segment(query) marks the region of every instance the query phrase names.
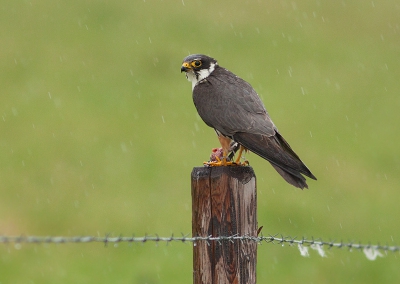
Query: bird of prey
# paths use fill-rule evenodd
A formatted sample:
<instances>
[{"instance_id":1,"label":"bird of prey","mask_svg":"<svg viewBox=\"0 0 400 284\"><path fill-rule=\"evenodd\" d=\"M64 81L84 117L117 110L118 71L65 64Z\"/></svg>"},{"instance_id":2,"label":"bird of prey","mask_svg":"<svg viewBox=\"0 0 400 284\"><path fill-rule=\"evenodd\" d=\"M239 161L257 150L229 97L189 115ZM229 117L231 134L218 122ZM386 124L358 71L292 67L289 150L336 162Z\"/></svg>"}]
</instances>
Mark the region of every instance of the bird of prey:
<instances>
[{"instance_id":1,"label":"bird of prey","mask_svg":"<svg viewBox=\"0 0 400 284\"><path fill-rule=\"evenodd\" d=\"M222 158L215 157L217 161L211 161L206 164L212 166L241 165L240 160L243 150L248 150L269 161L278 173L290 184L301 189L308 188L304 175L316 180L316 178L300 159L281 135L269 116L267 111L258 95L251 85L228 70L220 66L214 58L199 53L185 57L181 67L181 72L185 72L187 78L192 84L193 100L199 115L206 124L215 129L222 147ZM233 143L239 144L238 156L234 162L229 160L228 155L232 150Z\"/></svg>"}]
</instances>

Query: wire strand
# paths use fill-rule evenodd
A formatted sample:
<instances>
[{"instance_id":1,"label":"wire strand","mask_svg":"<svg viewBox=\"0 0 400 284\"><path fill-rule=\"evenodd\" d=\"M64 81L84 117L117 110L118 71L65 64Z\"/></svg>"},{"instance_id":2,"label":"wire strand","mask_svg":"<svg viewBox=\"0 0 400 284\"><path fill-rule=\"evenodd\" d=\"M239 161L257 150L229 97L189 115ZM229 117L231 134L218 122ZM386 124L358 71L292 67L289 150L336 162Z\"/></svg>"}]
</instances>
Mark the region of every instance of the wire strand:
<instances>
[{"instance_id":1,"label":"wire strand","mask_svg":"<svg viewBox=\"0 0 400 284\"><path fill-rule=\"evenodd\" d=\"M255 237L246 235L242 236L235 235L231 236L221 236L215 237L211 236L203 237L197 236L188 238L189 234L177 237L173 235L166 237L161 237L157 234L153 235L147 235L139 237L132 236L130 237L122 237L124 236L112 237L107 235L103 237L87 236L75 236L71 237L63 236L0 236L0 243L5 244L11 243L20 244L26 243L29 244L36 243L34 244L52 243L56 244L77 243L93 243L100 242L105 244L110 243L139 243L154 242L158 243L162 242L169 243L173 242L192 243L204 241L210 244L212 242L216 242L220 243L224 241L228 241L232 242L237 241L241 241L261 243L284 244L306 246L315 246L331 248L343 248L363 250L373 250L389 252L395 252L400 251L400 246L394 246L375 244L366 244L351 242L344 242L324 241L321 239L308 239L304 238L298 239L296 237L286 236L279 234Z\"/></svg>"}]
</instances>

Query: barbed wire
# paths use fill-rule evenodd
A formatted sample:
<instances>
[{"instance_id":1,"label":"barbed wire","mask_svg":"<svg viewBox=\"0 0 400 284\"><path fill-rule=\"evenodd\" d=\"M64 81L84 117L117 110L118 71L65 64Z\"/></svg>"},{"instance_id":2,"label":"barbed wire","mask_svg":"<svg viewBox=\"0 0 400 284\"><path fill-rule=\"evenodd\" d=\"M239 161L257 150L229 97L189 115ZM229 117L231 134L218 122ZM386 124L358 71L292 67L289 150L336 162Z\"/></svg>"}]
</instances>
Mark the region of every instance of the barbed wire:
<instances>
[{"instance_id":1,"label":"barbed wire","mask_svg":"<svg viewBox=\"0 0 400 284\"><path fill-rule=\"evenodd\" d=\"M368 259L375 260L378 256L382 257L381 252L400 252L400 246L394 246L375 244L365 244L353 242L347 242L324 241L320 238L316 239L313 238L309 239L304 238L299 239L295 237L285 236L278 234L265 236L261 235L256 237L247 235L241 236L237 235L229 236L221 236L215 237L211 236L203 237L198 236L189 238L189 234L178 236L161 237L156 234L137 237L133 236L127 237L120 236L114 237L107 235L103 237L89 236L76 236L72 237L60 236L0 236L0 243L5 244L11 243L18 244L28 243L29 244L36 243L34 244L52 243L56 244L75 243L85 243L100 242L106 245L109 243L141 243L152 242L159 243L164 242L168 244L172 242L193 243L204 241L209 245L213 242L221 244L226 241L233 242L235 241L248 242L280 244L282 245L287 244L291 246L297 245L302 256L309 257L308 248L316 250L322 258L326 256L324 248L346 248L350 250L363 250Z\"/></svg>"}]
</instances>

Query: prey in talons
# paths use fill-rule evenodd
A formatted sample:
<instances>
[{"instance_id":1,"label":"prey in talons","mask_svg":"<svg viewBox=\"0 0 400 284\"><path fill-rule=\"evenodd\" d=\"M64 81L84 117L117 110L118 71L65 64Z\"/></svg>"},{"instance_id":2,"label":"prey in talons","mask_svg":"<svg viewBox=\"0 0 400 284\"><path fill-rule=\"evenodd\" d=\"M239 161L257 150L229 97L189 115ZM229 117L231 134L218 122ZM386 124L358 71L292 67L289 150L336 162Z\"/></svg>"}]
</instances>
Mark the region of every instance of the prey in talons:
<instances>
[{"instance_id":1,"label":"prey in talons","mask_svg":"<svg viewBox=\"0 0 400 284\"><path fill-rule=\"evenodd\" d=\"M249 166L249 161L245 160L243 155L243 150L247 152L247 149L237 143L233 141L230 144L229 153L230 151L229 155L224 155L223 147L219 148L213 148L210 156L210 160L207 162L203 162L204 165L209 167L222 166ZM239 151L238 155L234 161L235 154ZM241 159L243 159L243 162L241 162Z\"/></svg>"}]
</instances>

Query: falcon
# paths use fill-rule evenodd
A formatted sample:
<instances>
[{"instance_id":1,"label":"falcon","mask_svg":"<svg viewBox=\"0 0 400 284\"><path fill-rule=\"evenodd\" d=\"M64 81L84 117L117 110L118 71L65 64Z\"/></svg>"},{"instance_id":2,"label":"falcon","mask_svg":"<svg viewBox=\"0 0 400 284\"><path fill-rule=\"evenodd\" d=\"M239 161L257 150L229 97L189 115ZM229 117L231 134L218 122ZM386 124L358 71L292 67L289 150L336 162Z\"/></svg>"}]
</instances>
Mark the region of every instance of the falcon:
<instances>
[{"instance_id":1,"label":"falcon","mask_svg":"<svg viewBox=\"0 0 400 284\"><path fill-rule=\"evenodd\" d=\"M289 184L302 189L308 187L304 175L316 181L316 178L301 160L282 136L269 116L267 111L258 95L251 85L228 70L220 66L214 58L199 53L185 57L181 67L181 72L185 72L187 78L192 84L193 101L200 117L210 127L214 128L222 148L221 158L215 155L215 160L204 163L209 166L247 165L249 163L240 163L243 151L250 151L269 161L275 169ZM230 160L237 149L238 155L234 161Z\"/></svg>"}]
</instances>

